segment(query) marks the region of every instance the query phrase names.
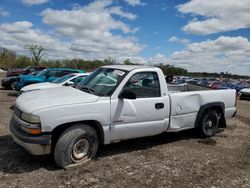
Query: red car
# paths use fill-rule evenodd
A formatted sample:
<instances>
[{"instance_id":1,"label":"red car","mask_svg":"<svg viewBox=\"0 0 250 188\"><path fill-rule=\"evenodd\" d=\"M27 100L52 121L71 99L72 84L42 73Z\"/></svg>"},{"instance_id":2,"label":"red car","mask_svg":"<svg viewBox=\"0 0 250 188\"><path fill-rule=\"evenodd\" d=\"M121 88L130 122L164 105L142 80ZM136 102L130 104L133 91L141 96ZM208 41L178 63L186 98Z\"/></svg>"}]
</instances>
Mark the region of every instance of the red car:
<instances>
[{"instance_id":1,"label":"red car","mask_svg":"<svg viewBox=\"0 0 250 188\"><path fill-rule=\"evenodd\" d=\"M217 89L219 87L223 84L223 82L217 81L212 81L209 85L209 87L213 89Z\"/></svg>"},{"instance_id":2,"label":"red car","mask_svg":"<svg viewBox=\"0 0 250 188\"><path fill-rule=\"evenodd\" d=\"M21 69L22 68L18 69L12 69L7 72L6 77L18 76L18 75L22 74L26 75L31 73L32 72L36 71L40 71L48 67L42 67L38 66L36 67L29 67Z\"/></svg>"}]
</instances>

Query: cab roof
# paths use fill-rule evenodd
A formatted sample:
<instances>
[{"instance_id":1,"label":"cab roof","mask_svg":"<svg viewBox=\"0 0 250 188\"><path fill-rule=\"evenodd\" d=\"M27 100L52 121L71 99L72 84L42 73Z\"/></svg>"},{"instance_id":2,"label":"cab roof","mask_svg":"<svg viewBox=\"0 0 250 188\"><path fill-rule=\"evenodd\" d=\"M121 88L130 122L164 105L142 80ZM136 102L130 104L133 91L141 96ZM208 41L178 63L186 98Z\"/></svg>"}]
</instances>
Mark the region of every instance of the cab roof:
<instances>
[{"instance_id":1,"label":"cab roof","mask_svg":"<svg viewBox=\"0 0 250 188\"><path fill-rule=\"evenodd\" d=\"M140 68L152 68L150 69L155 68L157 67L150 66L136 65L106 65L108 66L103 66L103 68L110 68L124 70L129 71Z\"/></svg>"},{"instance_id":2,"label":"cab roof","mask_svg":"<svg viewBox=\"0 0 250 188\"><path fill-rule=\"evenodd\" d=\"M84 72L86 71L77 69L67 68L48 68L48 70L63 70L76 71L79 73L86 73Z\"/></svg>"}]
</instances>

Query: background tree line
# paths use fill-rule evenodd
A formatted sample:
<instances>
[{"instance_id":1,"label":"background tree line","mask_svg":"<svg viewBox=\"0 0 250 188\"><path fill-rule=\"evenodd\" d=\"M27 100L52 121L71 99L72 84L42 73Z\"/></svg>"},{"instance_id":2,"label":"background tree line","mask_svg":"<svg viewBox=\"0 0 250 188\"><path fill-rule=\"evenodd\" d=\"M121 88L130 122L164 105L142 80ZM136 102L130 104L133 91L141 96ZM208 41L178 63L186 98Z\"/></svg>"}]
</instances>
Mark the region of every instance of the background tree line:
<instances>
[{"instance_id":1,"label":"background tree line","mask_svg":"<svg viewBox=\"0 0 250 188\"><path fill-rule=\"evenodd\" d=\"M23 55L18 55L14 52L5 48L0 48L0 68L8 69L11 68L22 68L30 66L41 66L58 68L59 67L71 68L80 69L87 71L92 71L102 66L107 65L118 64L114 59L110 58L102 60L92 60L74 59L52 60L46 60L43 58L45 49L41 46L34 44L30 44L25 47L31 55L30 57ZM158 64L154 65L162 69L165 75L177 75L197 77L221 77L238 79L240 78L249 79L249 76L241 76L228 73L218 73L196 72L189 72L185 69L164 64ZM129 65L137 65L130 60L131 59L126 59L122 64Z\"/></svg>"}]
</instances>

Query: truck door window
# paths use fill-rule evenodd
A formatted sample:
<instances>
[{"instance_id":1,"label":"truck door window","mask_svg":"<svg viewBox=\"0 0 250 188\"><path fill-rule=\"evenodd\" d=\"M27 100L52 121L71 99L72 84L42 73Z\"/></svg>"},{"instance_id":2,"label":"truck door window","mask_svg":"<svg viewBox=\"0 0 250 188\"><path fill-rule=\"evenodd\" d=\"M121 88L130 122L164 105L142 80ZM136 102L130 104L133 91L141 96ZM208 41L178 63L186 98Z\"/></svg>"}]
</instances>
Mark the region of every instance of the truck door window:
<instances>
[{"instance_id":1,"label":"truck door window","mask_svg":"<svg viewBox=\"0 0 250 188\"><path fill-rule=\"evenodd\" d=\"M133 75L125 85L123 89L124 90L129 90L135 93L137 98L145 98L156 97L160 97L160 88L158 76L156 72L141 72Z\"/></svg>"}]
</instances>

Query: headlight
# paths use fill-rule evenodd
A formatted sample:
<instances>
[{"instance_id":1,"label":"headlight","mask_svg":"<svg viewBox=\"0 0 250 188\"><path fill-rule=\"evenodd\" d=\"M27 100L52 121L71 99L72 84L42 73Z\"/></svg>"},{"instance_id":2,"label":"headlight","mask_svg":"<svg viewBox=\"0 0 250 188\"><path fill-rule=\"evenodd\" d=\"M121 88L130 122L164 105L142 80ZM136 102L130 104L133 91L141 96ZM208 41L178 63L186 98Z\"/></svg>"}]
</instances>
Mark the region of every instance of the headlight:
<instances>
[{"instance_id":1,"label":"headlight","mask_svg":"<svg viewBox=\"0 0 250 188\"><path fill-rule=\"evenodd\" d=\"M35 115L28 114L23 112L21 115L21 119L22 119L27 122L34 124L40 124L40 117Z\"/></svg>"},{"instance_id":2,"label":"headlight","mask_svg":"<svg viewBox=\"0 0 250 188\"><path fill-rule=\"evenodd\" d=\"M21 129L26 132L30 134L37 135L37 134L41 134L42 132L40 122L40 120L39 116L28 114L27 114L23 112L21 115L21 119L29 123L25 124L26 125L21 125Z\"/></svg>"}]
</instances>

